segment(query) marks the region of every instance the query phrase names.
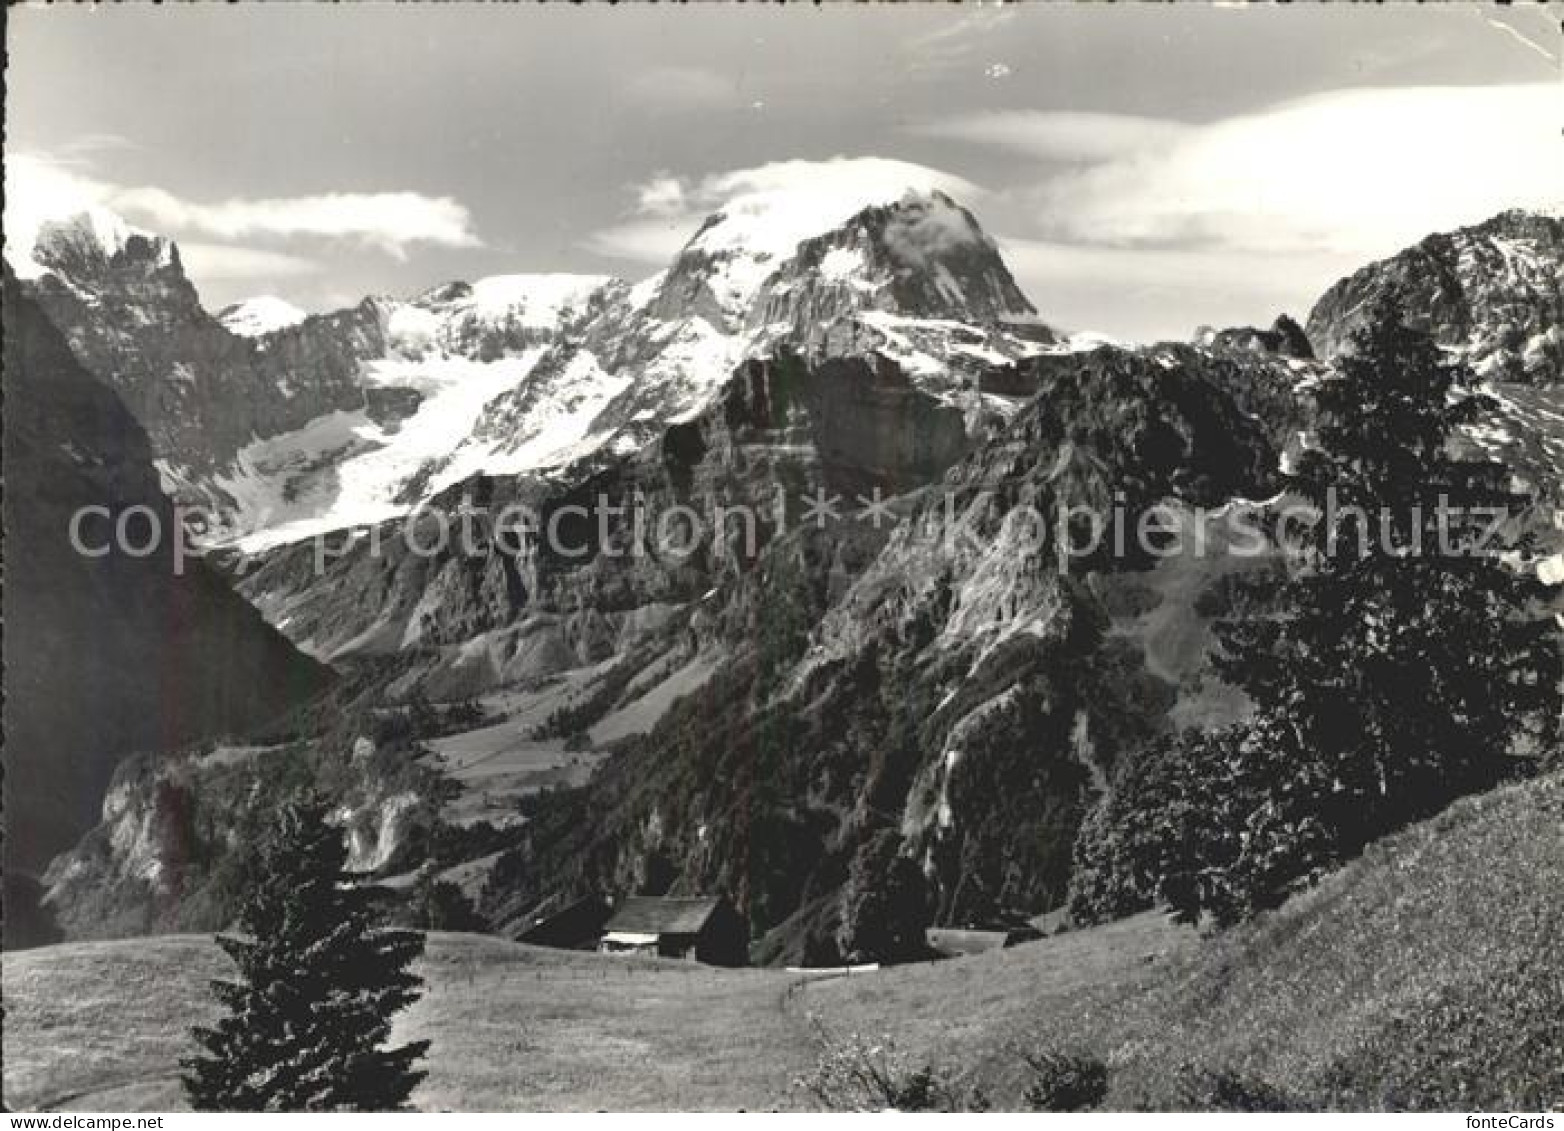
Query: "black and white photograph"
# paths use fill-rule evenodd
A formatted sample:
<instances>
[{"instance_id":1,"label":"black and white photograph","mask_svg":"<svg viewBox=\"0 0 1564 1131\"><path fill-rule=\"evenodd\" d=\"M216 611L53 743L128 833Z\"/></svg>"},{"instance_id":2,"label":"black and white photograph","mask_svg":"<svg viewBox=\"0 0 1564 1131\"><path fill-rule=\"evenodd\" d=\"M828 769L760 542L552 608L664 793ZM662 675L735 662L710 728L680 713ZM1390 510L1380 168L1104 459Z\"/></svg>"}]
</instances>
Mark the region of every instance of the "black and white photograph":
<instances>
[{"instance_id":1,"label":"black and white photograph","mask_svg":"<svg viewBox=\"0 0 1564 1131\"><path fill-rule=\"evenodd\" d=\"M1544 4L926 3L13 3L5 12L3 375L3 1115L9 1127L172 1129L232 1113L944 1113L1315 1113L1433 1113L1446 1128L1552 1131L1564 1108L1564 11Z\"/></svg>"}]
</instances>

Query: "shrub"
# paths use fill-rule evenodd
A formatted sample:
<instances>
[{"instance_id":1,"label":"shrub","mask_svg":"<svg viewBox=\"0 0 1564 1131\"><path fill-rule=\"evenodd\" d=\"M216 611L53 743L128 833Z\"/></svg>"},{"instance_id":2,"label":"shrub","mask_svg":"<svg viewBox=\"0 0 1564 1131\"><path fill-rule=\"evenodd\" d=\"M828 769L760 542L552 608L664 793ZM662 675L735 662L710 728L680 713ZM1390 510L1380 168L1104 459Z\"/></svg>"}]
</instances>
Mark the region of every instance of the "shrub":
<instances>
[{"instance_id":1,"label":"shrub","mask_svg":"<svg viewBox=\"0 0 1564 1131\"><path fill-rule=\"evenodd\" d=\"M1162 901L1188 922L1208 916L1219 925L1227 925L1280 902L1295 883L1314 879L1338 858L1331 779L1317 760L1293 744L1284 730L1259 723L1206 735L1191 732L1161 741L1131 761L1079 831L1069 903L1072 916L1082 922L1105 922Z\"/></svg>"},{"instance_id":2,"label":"shrub","mask_svg":"<svg viewBox=\"0 0 1564 1131\"><path fill-rule=\"evenodd\" d=\"M409 897L406 914L411 926L421 930L474 932L485 930L487 925L463 891L458 885L450 881L438 879L433 868L427 866L420 871Z\"/></svg>"},{"instance_id":3,"label":"shrub","mask_svg":"<svg viewBox=\"0 0 1564 1131\"><path fill-rule=\"evenodd\" d=\"M920 959L928 954L924 933L931 920L931 903L924 876L915 861L902 853L902 840L895 831L886 829L871 835L859 848L851 862L847 883L842 887L839 930L835 949L855 961L899 962Z\"/></svg>"},{"instance_id":4,"label":"shrub","mask_svg":"<svg viewBox=\"0 0 1564 1131\"><path fill-rule=\"evenodd\" d=\"M1019 1054L1033 1074L1033 1080L1024 1091L1024 1101L1030 1111L1073 1112L1087 1111L1100 1105L1106 1095L1108 1083L1108 1069L1104 1061L1090 1053L1045 1052L1023 1052Z\"/></svg>"},{"instance_id":5,"label":"shrub","mask_svg":"<svg viewBox=\"0 0 1564 1131\"><path fill-rule=\"evenodd\" d=\"M1314 1110L1298 1097L1258 1077L1223 1068L1214 1069L1201 1066L1186 1066L1175 1078L1175 1092L1171 1105L1178 1110L1232 1112L1298 1112Z\"/></svg>"},{"instance_id":6,"label":"shrub","mask_svg":"<svg viewBox=\"0 0 1564 1131\"><path fill-rule=\"evenodd\" d=\"M817 1019L811 1018L822 1048L813 1071L794 1082L807 1093L825 1110L855 1112L892 1110L908 1112L988 1111L988 1102L980 1090L959 1088L948 1072L912 1060L899 1051L888 1036L873 1040L852 1033L840 1038L831 1035Z\"/></svg>"}]
</instances>

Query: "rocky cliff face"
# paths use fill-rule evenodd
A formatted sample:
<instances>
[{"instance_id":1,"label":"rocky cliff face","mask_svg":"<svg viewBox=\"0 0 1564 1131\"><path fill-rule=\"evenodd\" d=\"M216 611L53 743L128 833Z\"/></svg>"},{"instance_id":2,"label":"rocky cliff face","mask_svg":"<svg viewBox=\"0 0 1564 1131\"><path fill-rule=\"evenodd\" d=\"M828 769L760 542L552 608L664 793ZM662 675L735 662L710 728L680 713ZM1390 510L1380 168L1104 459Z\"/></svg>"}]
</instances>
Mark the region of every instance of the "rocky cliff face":
<instances>
[{"instance_id":1,"label":"rocky cliff face","mask_svg":"<svg viewBox=\"0 0 1564 1131\"><path fill-rule=\"evenodd\" d=\"M1245 708L1203 687L1207 619L1222 603L1227 572L1265 566L1266 558L1091 554L1063 556L1055 519L1077 507L1137 516L1163 497L1178 500L1186 534L1202 522L1220 548L1219 517L1189 510L1268 492L1277 457L1265 431L1216 380L1238 375L1197 350L1149 355L1110 350L1022 362L1040 393L996 436L907 498L885 547L842 572L832 531L800 529L772 541L750 571L728 578L706 600L724 626L725 659L712 679L613 760L589 789L534 827L531 842L498 870L489 892L492 914L500 920L557 886L633 891L660 876L680 891L732 891L781 957L817 956L839 930L840 888L858 849L889 829L920 867L937 920L956 923L1011 909L1042 910L1062 894L1074 831L1087 796L1121 751L1169 724L1231 717Z\"/></svg>"},{"instance_id":2,"label":"rocky cliff face","mask_svg":"<svg viewBox=\"0 0 1564 1131\"><path fill-rule=\"evenodd\" d=\"M24 285L64 335L85 368L119 395L149 435L155 458L165 467L182 502L207 505L218 501L199 488L211 475L226 468L238 451L252 439L296 428L325 413L363 404L357 373L359 359L382 352L379 320L372 305L306 321L261 338L238 337L205 311L182 268L177 247L165 239L95 225L85 214L42 226L31 258L40 270Z\"/></svg>"},{"instance_id":3,"label":"rocky cliff face","mask_svg":"<svg viewBox=\"0 0 1564 1131\"><path fill-rule=\"evenodd\" d=\"M442 790L438 774L417 762L418 749L339 726L311 741L271 744L208 743L173 753L129 759L119 765L103 796L98 822L77 844L54 859L43 878L44 906L69 939L223 929L229 924L244 885L246 870L286 794L306 783L330 799L349 846L349 868L369 874L388 867L432 824Z\"/></svg>"},{"instance_id":4,"label":"rocky cliff face","mask_svg":"<svg viewBox=\"0 0 1564 1131\"><path fill-rule=\"evenodd\" d=\"M470 429L432 438L424 419L483 380L452 349L472 347L471 312L495 305L475 288L452 284L390 313L388 341L397 358L368 365L372 384L422 383L422 398L386 447L356 453L364 428L290 448L284 437L247 456L262 479L294 467L288 483L303 520L243 546L260 550L258 567L247 568L242 590L296 641L322 656L436 647L447 651L431 686L475 690L575 663L594 663L627 642L625 624L664 631L669 611L709 588L723 567L704 558L675 568L643 561L583 590L580 580L606 568L597 557L589 567L495 552L488 530L476 551L423 556L373 549L392 529L378 523L423 499L479 498L491 513L516 501L543 515L605 491L613 506L632 489L650 504L744 507L765 515L778 491L799 496L829 480L835 490L899 492L932 478L1012 415L1035 386L1032 371L1009 364L1013 358L1068 350L1037 317L971 215L937 194L866 208L836 230L766 258L716 237L725 222L720 214L693 239L669 272L634 289L603 279L553 290L547 318L518 319L494 348L519 375L474 398ZM343 499L342 482L399 447L408 448L395 496L363 509L318 505L317 492ZM314 577L315 546L276 546L287 534L359 526L362 542L336 537L325 577ZM426 379L439 366L453 367L449 386ZM755 370L744 357L777 358Z\"/></svg>"},{"instance_id":5,"label":"rocky cliff face","mask_svg":"<svg viewBox=\"0 0 1564 1131\"><path fill-rule=\"evenodd\" d=\"M148 437L117 397L86 373L42 309L8 275L5 290L5 498L6 812L5 869L32 874L92 824L115 763L132 751L163 750L205 735L253 726L325 686L329 673L297 652L201 560L174 562L172 504L159 488ZM136 507L126 525L135 554L116 550L88 557L70 545L71 518L88 506L107 508L80 523L80 542L97 554L112 539L114 519ZM164 537L150 545L154 528Z\"/></svg>"},{"instance_id":6,"label":"rocky cliff face","mask_svg":"<svg viewBox=\"0 0 1564 1131\"><path fill-rule=\"evenodd\" d=\"M471 508L472 543L454 535L434 554L417 550L438 545L433 527L392 523L356 540L329 541L324 572L316 574L317 549L307 544L273 550L240 579L240 589L302 645L321 656L404 652L422 655L418 677L433 695L467 694L619 658L621 668L642 648L688 647L684 632L710 618L702 603L723 580L746 573L777 534L799 522L806 496L819 489L852 502L858 495L896 495L933 480L972 446L960 411L918 390L894 363L882 360L807 361L788 355L739 366L716 403L693 420L667 427L657 443L575 484L552 485L525 478L477 479L441 498L454 515L464 499ZM499 525L511 505L526 505L538 528L524 537ZM541 536L552 524L560 531L557 549ZM695 525L685 527L677 509L687 507Z\"/></svg>"},{"instance_id":7,"label":"rocky cliff face","mask_svg":"<svg viewBox=\"0 0 1564 1131\"><path fill-rule=\"evenodd\" d=\"M1196 344L1219 350L1238 350L1277 354L1302 360L1313 360L1315 356L1313 347L1305 332L1291 316L1284 314L1278 316L1270 328L1264 330L1253 327L1234 327L1218 330L1203 327L1194 335Z\"/></svg>"},{"instance_id":8,"label":"rocky cliff face","mask_svg":"<svg viewBox=\"0 0 1564 1131\"><path fill-rule=\"evenodd\" d=\"M1063 346L1018 289L993 244L966 211L938 192L865 208L839 227L776 251L758 252L723 212L714 215L663 273L636 287L606 292L601 312L564 337L535 365L527 379L485 405L473 437L490 445L480 469L490 475L549 469L564 474L633 452L655 439L666 424L690 419L712 403L739 362L789 352L813 359L882 356L894 360L921 391L962 408L970 432L977 436L1030 389L984 387L984 379L1015 358Z\"/></svg>"},{"instance_id":9,"label":"rocky cliff face","mask_svg":"<svg viewBox=\"0 0 1564 1131\"><path fill-rule=\"evenodd\" d=\"M1332 357L1344 347L1361 311L1381 295L1393 298L1410 323L1431 333L1439 343L1463 354L1481 376L1491 380L1546 385L1564 380L1564 218L1517 210L1503 213L1477 225L1431 236L1391 258L1367 266L1335 284L1319 299L1308 318L1307 335L1322 357Z\"/></svg>"}]
</instances>

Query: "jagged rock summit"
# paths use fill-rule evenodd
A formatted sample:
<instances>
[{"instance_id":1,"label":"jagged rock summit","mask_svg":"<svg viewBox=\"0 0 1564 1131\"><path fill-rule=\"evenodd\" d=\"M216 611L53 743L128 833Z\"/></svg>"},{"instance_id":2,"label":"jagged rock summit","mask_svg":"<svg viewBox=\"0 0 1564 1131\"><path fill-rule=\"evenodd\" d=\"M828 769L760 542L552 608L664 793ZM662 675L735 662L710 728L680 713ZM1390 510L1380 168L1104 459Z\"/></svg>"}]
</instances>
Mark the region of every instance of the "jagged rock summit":
<instances>
[{"instance_id":1,"label":"jagged rock summit","mask_svg":"<svg viewBox=\"0 0 1564 1131\"><path fill-rule=\"evenodd\" d=\"M1482 378L1547 386L1564 380L1564 218L1553 212L1509 210L1478 224L1430 236L1390 258L1367 265L1331 287L1315 305L1307 321L1307 335L1322 358L1332 357L1344 348L1362 313L1381 295L1393 299L1412 324L1430 332L1439 343L1464 355Z\"/></svg>"}]
</instances>

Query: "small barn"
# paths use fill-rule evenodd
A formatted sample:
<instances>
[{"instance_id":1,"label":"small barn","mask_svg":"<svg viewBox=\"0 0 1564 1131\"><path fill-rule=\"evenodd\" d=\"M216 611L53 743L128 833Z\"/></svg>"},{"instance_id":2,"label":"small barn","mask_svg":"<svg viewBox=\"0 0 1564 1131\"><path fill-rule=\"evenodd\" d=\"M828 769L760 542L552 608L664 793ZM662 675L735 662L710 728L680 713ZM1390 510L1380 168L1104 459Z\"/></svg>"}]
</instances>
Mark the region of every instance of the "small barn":
<instances>
[{"instance_id":1,"label":"small barn","mask_svg":"<svg viewBox=\"0 0 1564 1131\"><path fill-rule=\"evenodd\" d=\"M598 949L604 953L637 954L686 959L719 966L742 966L748 962L748 929L742 917L724 897L652 897L638 896L624 898L607 922Z\"/></svg>"}]
</instances>

